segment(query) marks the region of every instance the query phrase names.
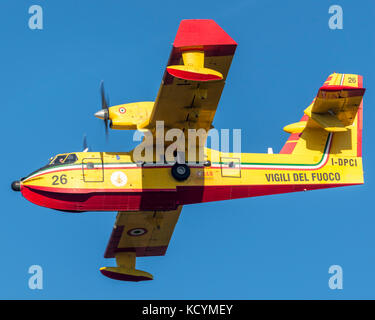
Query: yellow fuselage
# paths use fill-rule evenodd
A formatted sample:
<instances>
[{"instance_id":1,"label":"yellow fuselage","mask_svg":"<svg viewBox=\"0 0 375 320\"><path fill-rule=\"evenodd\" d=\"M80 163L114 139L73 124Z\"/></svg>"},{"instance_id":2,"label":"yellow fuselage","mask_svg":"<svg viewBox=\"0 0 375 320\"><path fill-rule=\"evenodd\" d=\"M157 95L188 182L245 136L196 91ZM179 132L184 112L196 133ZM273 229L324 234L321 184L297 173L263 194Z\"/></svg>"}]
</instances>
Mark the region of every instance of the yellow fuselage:
<instances>
[{"instance_id":1,"label":"yellow fuselage","mask_svg":"<svg viewBox=\"0 0 375 320\"><path fill-rule=\"evenodd\" d=\"M59 210L74 211L102 211L169 210L174 209L179 205L290 192L359 184L363 183L362 158L345 152L335 153L335 134L328 134L323 148L303 154L243 154L223 153L209 149L205 150L206 160L205 164L188 164L191 171L189 178L184 181L177 181L171 174L172 164L144 163L133 163L131 153L80 152L75 154L77 158L74 163L49 165L33 173L21 181L21 190L24 196L36 204Z\"/></svg>"}]
</instances>

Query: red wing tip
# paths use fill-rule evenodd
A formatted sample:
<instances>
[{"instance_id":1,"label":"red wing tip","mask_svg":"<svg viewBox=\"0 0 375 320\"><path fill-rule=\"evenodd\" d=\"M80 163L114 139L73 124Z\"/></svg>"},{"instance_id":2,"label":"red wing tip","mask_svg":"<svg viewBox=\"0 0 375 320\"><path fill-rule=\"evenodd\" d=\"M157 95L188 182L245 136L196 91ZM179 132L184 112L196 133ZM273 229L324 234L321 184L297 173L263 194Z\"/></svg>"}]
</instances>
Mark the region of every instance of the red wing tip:
<instances>
[{"instance_id":1,"label":"red wing tip","mask_svg":"<svg viewBox=\"0 0 375 320\"><path fill-rule=\"evenodd\" d=\"M181 24L192 24L209 23L213 23L217 24L216 23L213 19L182 19L180 23Z\"/></svg>"},{"instance_id":2,"label":"red wing tip","mask_svg":"<svg viewBox=\"0 0 375 320\"><path fill-rule=\"evenodd\" d=\"M174 43L174 47L196 46L215 45L238 45L213 19L193 19L189 20L181 20Z\"/></svg>"},{"instance_id":3,"label":"red wing tip","mask_svg":"<svg viewBox=\"0 0 375 320\"><path fill-rule=\"evenodd\" d=\"M136 282L149 280L153 280L153 279L148 277L142 276L138 276L120 273L109 271L104 269L100 269L100 272L105 276L112 279L116 280L125 281Z\"/></svg>"}]
</instances>

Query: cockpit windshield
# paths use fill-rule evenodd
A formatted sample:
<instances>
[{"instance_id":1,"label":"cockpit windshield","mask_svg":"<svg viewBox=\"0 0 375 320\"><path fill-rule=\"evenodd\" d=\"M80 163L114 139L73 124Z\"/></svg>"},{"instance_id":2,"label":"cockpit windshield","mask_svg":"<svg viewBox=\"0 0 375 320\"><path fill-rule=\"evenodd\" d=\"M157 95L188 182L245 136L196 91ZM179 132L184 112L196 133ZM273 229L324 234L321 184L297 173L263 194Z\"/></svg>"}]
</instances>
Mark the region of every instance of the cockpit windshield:
<instances>
[{"instance_id":1,"label":"cockpit windshield","mask_svg":"<svg viewBox=\"0 0 375 320\"><path fill-rule=\"evenodd\" d=\"M65 160L64 162L65 164L69 163L73 163L77 161L78 159L77 155L73 153L72 154L68 154L68 155Z\"/></svg>"},{"instance_id":2,"label":"cockpit windshield","mask_svg":"<svg viewBox=\"0 0 375 320\"><path fill-rule=\"evenodd\" d=\"M67 156L67 154L61 154L63 155L59 155L55 157L55 158L51 163L52 165L56 165L64 163L64 161Z\"/></svg>"},{"instance_id":3,"label":"cockpit windshield","mask_svg":"<svg viewBox=\"0 0 375 320\"><path fill-rule=\"evenodd\" d=\"M76 162L78 159L77 155L73 153L69 154L64 154L58 155L51 161L49 165L53 165L68 164Z\"/></svg>"},{"instance_id":4,"label":"cockpit windshield","mask_svg":"<svg viewBox=\"0 0 375 320\"><path fill-rule=\"evenodd\" d=\"M27 176L21 179L21 181L27 178L42 169L51 168L49 167L57 166L63 164L70 164L76 162L78 159L77 155L74 153L70 153L72 154L61 154L50 158L48 164L39 169L35 171L34 171Z\"/></svg>"}]
</instances>

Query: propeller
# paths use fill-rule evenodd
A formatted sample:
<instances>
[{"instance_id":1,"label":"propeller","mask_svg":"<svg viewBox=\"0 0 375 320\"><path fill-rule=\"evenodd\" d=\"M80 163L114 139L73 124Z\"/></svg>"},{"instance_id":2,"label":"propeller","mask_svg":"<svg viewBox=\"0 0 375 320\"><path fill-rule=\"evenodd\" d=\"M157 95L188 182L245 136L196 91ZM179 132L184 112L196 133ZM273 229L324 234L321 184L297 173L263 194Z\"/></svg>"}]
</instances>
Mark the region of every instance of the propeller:
<instances>
[{"instance_id":1,"label":"propeller","mask_svg":"<svg viewBox=\"0 0 375 320\"><path fill-rule=\"evenodd\" d=\"M106 98L105 94L104 85L103 81L101 81L100 86L101 99L101 103L102 109L95 113L95 116L100 119L104 120L105 130L106 139L108 139L108 126L109 114L109 110L108 106L109 104L108 97Z\"/></svg>"}]
</instances>

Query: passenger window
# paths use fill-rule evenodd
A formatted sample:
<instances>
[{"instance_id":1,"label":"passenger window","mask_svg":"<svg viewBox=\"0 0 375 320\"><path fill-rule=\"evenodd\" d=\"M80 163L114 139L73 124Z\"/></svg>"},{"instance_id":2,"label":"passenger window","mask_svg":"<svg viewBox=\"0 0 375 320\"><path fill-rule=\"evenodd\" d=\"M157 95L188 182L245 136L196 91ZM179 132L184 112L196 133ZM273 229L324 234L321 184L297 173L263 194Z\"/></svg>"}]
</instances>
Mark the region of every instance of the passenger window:
<instances>
[{"instance_id":1,"label":"passenger window","mask_svg":"<svg viewBox=\"0 0 375 320\"><path fill-rule=\"evenodd\" d=\"M78 156L77 158L76 154L69 154L66 158L64 163L73 163L77 161L78 160Z\"/></svg>"},{"instance_id":2,"label":"passenger window","mask_svg":"<svg viewBox=\"0 0 375 320\"><path fill-rule=\"evenodd\" d=\"M90 162L89 162L87 164L86 162L87 168L88 169L94 169L94 163Z\"/></svg>"}]
</instances>

